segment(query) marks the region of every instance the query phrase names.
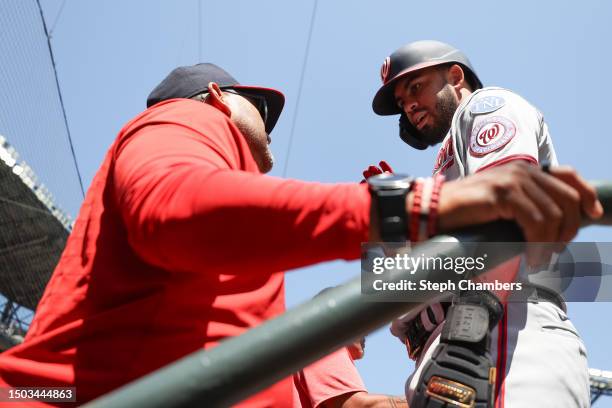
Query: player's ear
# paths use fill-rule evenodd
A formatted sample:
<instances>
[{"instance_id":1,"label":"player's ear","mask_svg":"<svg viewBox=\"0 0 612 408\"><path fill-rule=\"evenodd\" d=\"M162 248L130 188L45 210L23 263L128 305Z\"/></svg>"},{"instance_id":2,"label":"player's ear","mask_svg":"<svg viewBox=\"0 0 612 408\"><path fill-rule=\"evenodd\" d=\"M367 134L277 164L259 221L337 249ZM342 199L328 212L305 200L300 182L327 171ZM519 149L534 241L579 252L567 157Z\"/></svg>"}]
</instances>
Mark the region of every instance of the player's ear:
<instances>
[{"instance_id":1,"label":"player's ear","mask_svg":"<svg viewBox=\"0 0 612 408\"><path fill-rule=\"evenodd\" d=\"M218 109L229 117L231 117L231 109L227 103L224 95L218 84L214 82L210 82L207 87L209 96L205 102L209 104Z\"/></svg>"},{"instance_id":2,"label":"player's ear","mask_svg":"<svg viewBox=\"0 0 612 408\"><path fill-rule=\"evenodd\" d=\"M454 87L458 90L461 87L465 85L465 75L463 69L458 64L454 64L449 67L447 74L447 80L450 85Z\"/></svg>"}]
</instances>

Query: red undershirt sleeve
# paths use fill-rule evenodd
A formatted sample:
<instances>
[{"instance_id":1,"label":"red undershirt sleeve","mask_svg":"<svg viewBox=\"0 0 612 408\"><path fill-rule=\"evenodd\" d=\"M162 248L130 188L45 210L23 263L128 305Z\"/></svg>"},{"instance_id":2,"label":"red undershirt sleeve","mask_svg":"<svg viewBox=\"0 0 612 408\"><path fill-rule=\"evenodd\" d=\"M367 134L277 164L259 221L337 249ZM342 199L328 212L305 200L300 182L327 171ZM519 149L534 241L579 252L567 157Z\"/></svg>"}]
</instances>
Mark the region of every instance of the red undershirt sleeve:
<instances>
[{"instance_id":1,"label":"red undershirt sleeve","mask_svg":"<svg viewBox=\"0 0 612 408\"><path fill-rule=\"evenodd\" d=\"M343 347L313 363L293 375L294 385L299 396L306 401L308 401L308 405L317 408L322 407L326 402L330 402L334 399L341 396L358 392L367 392L366 388L352 359L346 347Z\"/></svg>"},{"instance_id":2,"label":"red undershirt sleeve","mask_svg":"<svg viewBox=\"0 0 612 408\"><path fill-rule=\"evenodd\" d=\"M241 159L225 141L213 141L175 123L147 126L135 131L117 150L113 173L114 195L126 228L130 244L142 260L172 271L243 271L247 273L280 271L338 258L355 259L360 256L360 243L367 241L368 233L370 198L365 185L353 184L324 184L277 178L235 169Z\"/></svg>"}]
</instances>

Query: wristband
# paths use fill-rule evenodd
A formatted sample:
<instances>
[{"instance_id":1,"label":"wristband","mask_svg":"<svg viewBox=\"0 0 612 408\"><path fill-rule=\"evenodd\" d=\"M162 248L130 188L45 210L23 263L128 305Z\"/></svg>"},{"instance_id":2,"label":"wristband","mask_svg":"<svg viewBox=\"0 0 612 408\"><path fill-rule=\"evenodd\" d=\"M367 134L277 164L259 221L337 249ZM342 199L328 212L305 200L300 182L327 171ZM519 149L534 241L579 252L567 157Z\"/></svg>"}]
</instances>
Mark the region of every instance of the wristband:
<instances>
[{"instance_id":1,"label":"wristband","mask_svg":"<svg viewBox=\"0 0 612 408\"><path fill-rule=\"evenodd\" d=\"M415 181L413 189L412 205L410 209L410 223L409 234L411 242L419 242L420 219L421 213L422 199L423 185L424 181L421 177Z\"/></svg>"},{"instance_id":2,"label":"wristband","mask_svg":"<svg viewBox=\"0 0 612 408\"><path fill-rule=\"evenodd\" d=\"M439 174L434 177L434 183L430 201L429 215L428 219L427 232L428 237L436 236L437 230L437 222L438 214L439 200L441 188L445 180L445 176Z\"/></svg>"}]
</instances>

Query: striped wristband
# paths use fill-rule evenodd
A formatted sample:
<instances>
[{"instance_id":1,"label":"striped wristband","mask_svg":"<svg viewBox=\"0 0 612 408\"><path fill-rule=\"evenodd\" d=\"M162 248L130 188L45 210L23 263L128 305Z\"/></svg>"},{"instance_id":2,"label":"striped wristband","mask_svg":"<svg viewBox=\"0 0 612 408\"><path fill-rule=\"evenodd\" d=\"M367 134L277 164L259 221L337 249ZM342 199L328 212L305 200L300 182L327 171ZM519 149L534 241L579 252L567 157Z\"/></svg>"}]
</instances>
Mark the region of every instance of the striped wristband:
<instances>
[{"instance_id":1,"label":"striped wristband","mask_svg":"<svg viewBox=\"0 0 612 408\"><path fill-rule=\"evenodd\" d=\"M412 191L413 195L410 210L410 242L417 242L423 241L436 234L440 191L445 179L441 174L434 177L425 179L420 178L416 180Z\"/></svg>"}]
</instances>

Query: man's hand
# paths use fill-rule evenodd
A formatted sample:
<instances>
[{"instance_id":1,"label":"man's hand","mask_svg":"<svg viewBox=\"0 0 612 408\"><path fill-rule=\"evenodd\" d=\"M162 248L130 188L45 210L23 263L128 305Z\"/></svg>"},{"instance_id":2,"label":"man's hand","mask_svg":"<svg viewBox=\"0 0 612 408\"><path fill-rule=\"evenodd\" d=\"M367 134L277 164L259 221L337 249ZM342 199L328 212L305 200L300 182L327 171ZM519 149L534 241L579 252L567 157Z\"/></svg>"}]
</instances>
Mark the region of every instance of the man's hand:
<instances>
[{"instance_id":1,"label":"man's hand","mask_svg":"<svg viewBox=\"0 0 612 408\"><path fill-rule=\"evenodd\" d=\"M373 165L371 165L362 172L364 178L361 182L361 183L365 183L367 179L375 175L385 173L393 173L393 169L391 167L385 160L379 162L379 163L380 168Z\"/></svg>"},{"instance_id":2,"label":"man's hand","mask_svg":"<svg viewBox=\"0 0 612 408\"><path fill-rule=\"evenodd\" d=\"M515 220L522 229L526 240L530 242L568 242L575 236L584 216L594 219L600 218L603 214L603 209L597 198L595 188L590 185L571 168L566 166L552 167L548 175L537 167L523 162L513 162L508 164L495 167L484 172L469 176L461 180L445 183L441 191L439 209L439 231L447 231L469 225L479 224L502 219Z\"/></svg>"}]
</instances>

